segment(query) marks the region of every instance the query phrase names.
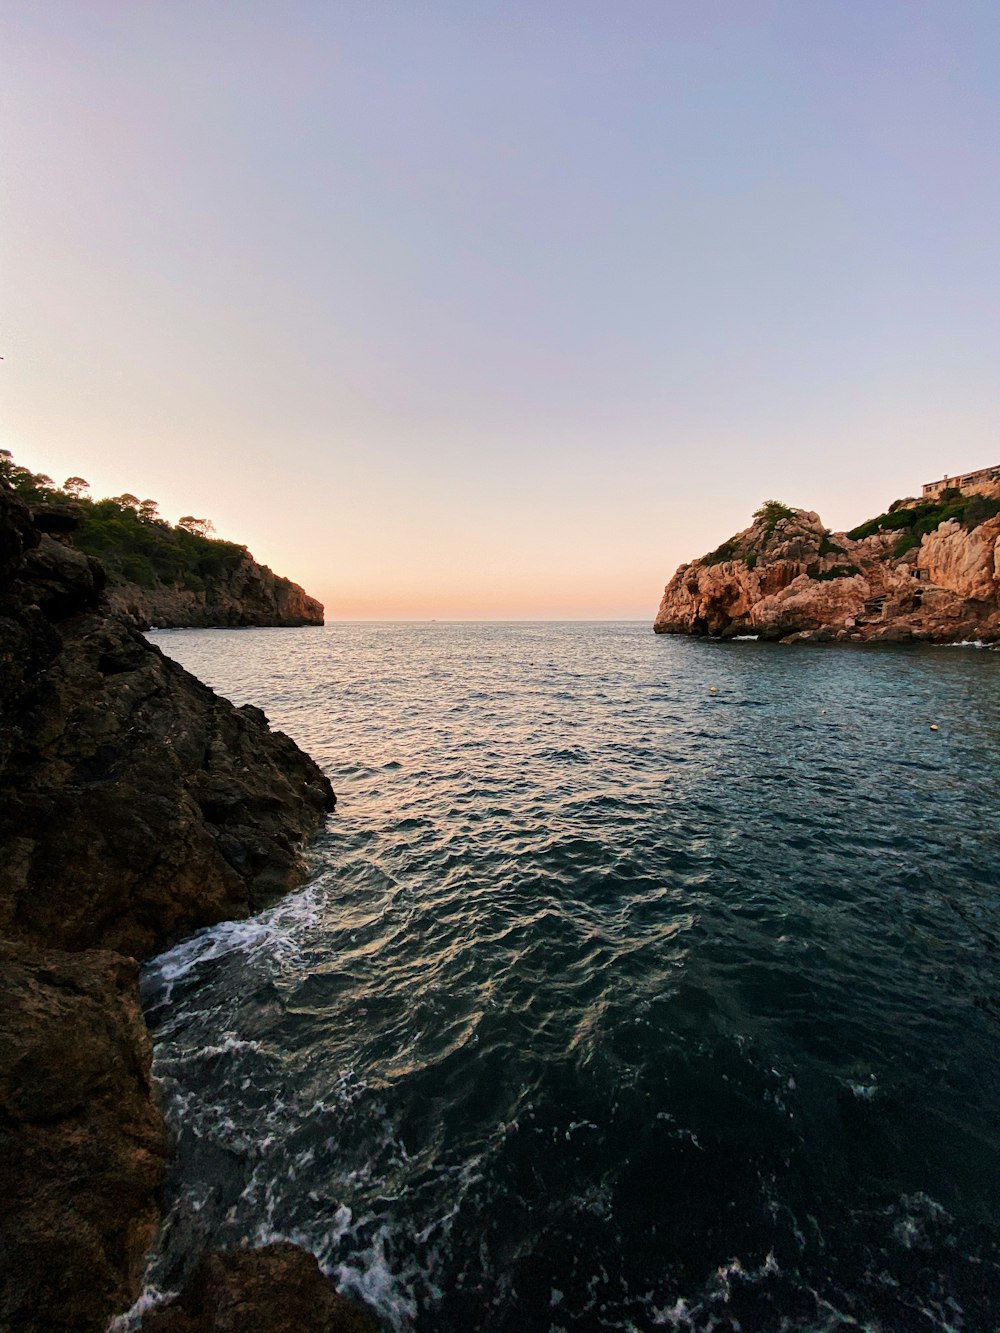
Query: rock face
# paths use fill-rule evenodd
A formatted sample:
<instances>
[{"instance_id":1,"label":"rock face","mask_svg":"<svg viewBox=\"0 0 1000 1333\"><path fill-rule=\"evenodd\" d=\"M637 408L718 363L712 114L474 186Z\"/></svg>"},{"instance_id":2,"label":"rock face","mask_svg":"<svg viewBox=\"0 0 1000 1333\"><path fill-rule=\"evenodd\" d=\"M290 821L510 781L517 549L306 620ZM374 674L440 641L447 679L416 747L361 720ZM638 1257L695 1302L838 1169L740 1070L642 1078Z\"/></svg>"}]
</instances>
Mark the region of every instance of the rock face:
<instances>
[{"instance_id":1,"label":"rock face","mask_svg":"<svg viewBox=\"0 0 1000 1333\"><path fill-rule=\"evenodd\" d=\"M115 583L108 590L108 602L113 609L128 617L140 628L281 626L286 627L320 625L324 624L324 607L299 586L246 556L220 580L204 591L164 586L147 589L131 583Z\"/></svg>"},{"instance_id":2,"label":"rock face","mask_svg":"<svg viewBox=\"0 0 1000 1333\"><path fill-rule=\"evenodd\" d=\"M247 914L302 877L301 845L335 803L329 781L289 738L271 731L260 709L233 707L168 659L102 602L103 569L71 546L65 528L37 522L6 486L0 483L0 1216L0 1328L25 1333L88 1333L135 1300L145 1255L159 1220L157 1196L167 1155L164 1126L149 1092L150 1043L140 1013L135 962L197 926Z\"/></svg>"},{"instance_id":3,"label":"rock face","mask_svg":"<svg viewBox=\"0 0 1000 1333\"><path fill-rule=\"evenodd\" d=\"M295 1245L277 1243L257 1250L210 1254L199 1263L178 1300L149 1314L142 1320L144 1333L304 1333L377 1333L378 1325L370 1313L357 1307L336 1292L322 1274L315 1258Z\"/></svg>"},{"instance_id":4,"label":"rock face","mask_svg":"<svg viewBox=\"0 0 1000 1333\"><path fill-rule=\"evenodd\" d=\"M857 640L954 642L965 639L1000 640L1000 516L990 518L968 531L954 519L942 524L899 558L892 555L899 534L881 532L857 541L842 533L829 533L815 512L776 507L710 555L680 567L667 585L653 626L656 632L724 637L747 635L780 640Z\"/></svg>"},{"instance_id":5,"label":"rock face","mask_svg":"<svg viewBox=\"0 0 1000 1333\"><path fill-rule=\"evenodd\" d=\"M160 1223L156 1198L163 1179L167 1149L165 1129L151 1099L149 1080L150 1043L138 1002L136 963L117 954L98 950L73 954L0 943L0 1282L0 1327L6 1330L103 1329L109 1313L129 1306L139 1286L145 1256Z\"/></svg>"},{"instance_id":6,"label":"rock face","mask_svg":"<svg viewBox=\"0 0 1000 1333\"><path fill-rule=\"evenodd\" d=\"M100 568L62 542L42 533L22 556L20 575L0 603L0 705L4 711L0 761L0 932L41 945L75 949L101 946L142 958L195 927L251 912L302 878L301 844L335 803L329 783L317 766L255 708L236 709L167 658L126 621L99 608Z\"/></svg>"}]
</instances>

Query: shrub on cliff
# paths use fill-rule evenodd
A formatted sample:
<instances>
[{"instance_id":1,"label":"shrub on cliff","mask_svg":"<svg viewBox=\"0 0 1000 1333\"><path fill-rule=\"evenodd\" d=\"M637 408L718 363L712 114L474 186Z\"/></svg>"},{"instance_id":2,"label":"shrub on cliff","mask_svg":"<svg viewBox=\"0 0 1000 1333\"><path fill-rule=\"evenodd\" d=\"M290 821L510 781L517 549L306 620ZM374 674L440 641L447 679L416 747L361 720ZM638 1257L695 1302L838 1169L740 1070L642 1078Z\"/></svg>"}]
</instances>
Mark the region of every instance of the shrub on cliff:
<instances>
[{"instance_id":1,"label":"shrub on cliff","mask_svg":"<svg viewBox=\"0 0 1000 1333\"><path fill-rule=\"evenodd\" d=\"M962 521L966 530L970 531L984 522L1000 513L1000 499L995 499L982 495L973 495L966 506Z\"/></svg>"},{"instance_id":2,"label":"shrub on cliff","mask_svg":"<svg viewBox=\"0 0 1000 1333\"><path fill-rule=\"evenodd\" d=\"M823 534L819 544L818 553L821 557L830 554L837 554L846 555L847 553L843 547L832 541L830 534L828 531Z\"/></svg>"},{"instance_id":3,"label":"shrub on cliff","mask_svg":"<svg viewBox=\"0 0 1000 1333\"><path fill-rule=\"evenodd\" d=\"M781 502L774 500L769 500L762 503L760 507L754 511L753 516L755 520L762 520L773 526L780 520L794 517L794 510Z\"/></svg>"},{"instance_id":4,"label":"shrub on cliff","mask_svg":"<svg viewBox=\"0 0 1000 1333\"><path fill-rule=\"evenodd\" d=\"M709 566L735 560L738 555L738 546L735 541L730 540L723 543L713 551L703 557L703 563Z\"/></svg>"},{"instance_id":5,"label":"shrub on cliff","mask_svg":"<svg viewBox=\"0 0 1000 1333\"><path fill-rule=\"evenodd\" d=\"M956 498L921 501L912 506L888 511L852 529L847 535L853 540L861 540L881 531L897 531L904 535L896 547L904 545L904 539L909 539L907 547L917 544L923 535L935 530L941 523L953 518L962 518L971 500L960 495Z\"/></svg>"},{"instance_id":6,"label":"shrub on cliff","mask_svg":"<svg viewBox=\"0 0 1000 1333\"><path fill-rule=\"evenodd\" d=\"M836 565L826 570L820 571L817 566L810 566L807 570L808 577L816 581L830 581L842 578L848 578L858 575L862 572L856 565L847 564L845 565Z\"/></svg>"}]
</instances>

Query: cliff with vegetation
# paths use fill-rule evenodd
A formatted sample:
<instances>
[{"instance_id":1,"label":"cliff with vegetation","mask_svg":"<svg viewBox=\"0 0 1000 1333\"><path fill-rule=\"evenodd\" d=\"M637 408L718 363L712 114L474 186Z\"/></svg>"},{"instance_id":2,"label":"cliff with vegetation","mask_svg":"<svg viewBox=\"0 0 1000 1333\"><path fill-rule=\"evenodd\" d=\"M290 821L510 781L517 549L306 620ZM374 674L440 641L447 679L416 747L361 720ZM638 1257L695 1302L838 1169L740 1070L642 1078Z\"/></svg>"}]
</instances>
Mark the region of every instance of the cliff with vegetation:
<instances>
[{"instance_id":1,"label":"cliff with vegetation","mask_svg":"<svg viewBox=\"0 0 1000 1333\"><path fill-rule=\"evenodd\" d=\"M211 522L188 514L173 526L160 517L155 500L141 500L129 493L97 500L89 498L86 480L71 476L59 488L47 477L16 465L8 451L0 451L0 476L29 507L44 514L51 528L73 529L76 549L100 560L107 577L106 594L110 607L143 628L279 626L287 627L323 624L323 606L298 585L255 562L245 546L211 537Z\"/></svg>"},{"instance_id":2,"label":"cliff with vegetation","mask_svg":"<svg viewBox=\"0 0 1000 1333\"><path fill-rule=\"evenodd\" d=\"M921 641L944 643L978 640L989 643L1000 641L1000 484L992 482L971 495L947 490L933 500L898 500L886 512L846 533L832 533L816 513L769 501L754 514L754 523L702 558L681 566L667 585L654 624L654 631L729 638L748 635L779 641Z\"/></svg>"},{"instance_id":3,"label":"cliff with vegetation","mask_svg":"<svg viewBox=\"0 0 1000 1333\"><path fill-rule=\"evenodd\" d=\"M253 707L236 708L167 658L103 601L104 569L72 544L73 517L62 506L29 508L0 480L0 1235L0 1328L26 1333L97 1333L138 1297L146 1254L159 1226L159 1198L168 1159L168 1136L150 1084L150 1043L140 1011L136 962L200 926L247 914L300 882L306 870L301 848L335 804L329 781L309 757ZM283 1312L315 1305L317 1329L374 1328L372 1321L333 1297L312 1259L290 1250L204 1266L196 1290L163 1328L284 1330Z\"/></svg>"}]
</instances>

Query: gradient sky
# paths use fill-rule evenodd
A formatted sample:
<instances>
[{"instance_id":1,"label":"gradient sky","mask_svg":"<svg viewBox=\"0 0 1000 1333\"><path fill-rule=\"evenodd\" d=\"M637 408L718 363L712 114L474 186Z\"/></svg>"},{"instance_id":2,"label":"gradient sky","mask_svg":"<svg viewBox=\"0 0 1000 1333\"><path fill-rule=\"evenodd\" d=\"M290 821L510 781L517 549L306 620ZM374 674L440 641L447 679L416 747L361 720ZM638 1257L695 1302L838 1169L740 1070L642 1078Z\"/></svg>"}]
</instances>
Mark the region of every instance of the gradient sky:
<instances>
[{"instance_id":1,"label":"gradient sky","mask_svg":"<svg viewBox=\"0 0 1000 1333\"><path fill-rule=\"evenodd\" d=\"M3 218L0 257L0 437L21 462L56 477L82 473L98 492L154 496L170 518L192 511L324 600L329 618L652 617L668 575L742 526L766 497L817 509L832 528L849 527L943 473L1000 462L1000 10L998 0L316 0L0 1Z\"/></svg>"}]
</instances>

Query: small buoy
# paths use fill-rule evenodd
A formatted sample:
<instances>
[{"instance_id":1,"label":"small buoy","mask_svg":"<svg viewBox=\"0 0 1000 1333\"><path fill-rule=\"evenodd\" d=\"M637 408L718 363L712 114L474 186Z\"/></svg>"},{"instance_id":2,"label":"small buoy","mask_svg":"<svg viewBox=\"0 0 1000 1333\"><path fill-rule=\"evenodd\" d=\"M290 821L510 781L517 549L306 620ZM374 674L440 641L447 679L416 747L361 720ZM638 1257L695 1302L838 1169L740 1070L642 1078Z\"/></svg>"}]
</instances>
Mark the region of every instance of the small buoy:
<instances>
[{"instance_id":1,"label":"small buoy","mask_svg":"<svg viewBox=\"0 0 1000 1333\"><path fill-rule=\"evenodd\" d=\"M713 685L709 689L709 693L714 695L718 693L717 687Z\"/></svg>"},{"instance_id":2,"label":"small buoy","mask_svg":"<svg viewBox=\"0 0 1000 1333\"><path fill-rule=\"evenodd\" d=\"M930 730L935 732L939 730L939 728L937 724L930 724Z\"/></svg>"}]
</instances>

